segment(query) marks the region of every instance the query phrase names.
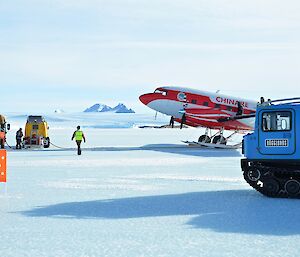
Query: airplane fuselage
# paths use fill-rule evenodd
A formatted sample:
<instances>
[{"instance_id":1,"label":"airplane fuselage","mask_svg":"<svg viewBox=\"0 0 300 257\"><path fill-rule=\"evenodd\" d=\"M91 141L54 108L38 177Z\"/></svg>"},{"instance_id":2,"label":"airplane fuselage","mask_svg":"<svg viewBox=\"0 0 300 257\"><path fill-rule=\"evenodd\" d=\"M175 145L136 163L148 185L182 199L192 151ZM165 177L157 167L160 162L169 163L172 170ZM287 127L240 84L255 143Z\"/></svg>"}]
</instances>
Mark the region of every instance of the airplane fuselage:
<instances>
[{"instance_id":1,"label":"airplane fuselage","mask_svg":"<svg viewBox=\"0 0 300 257\"><path fill-rule=\"evenodd\" d=\"M243 108L243 114L247 115L255 113L257 103L249 100L224 95L216 93L211 93L204 91L186 88L176 87L160 87L155 90L154 93L150 93L140 96L140 101L150 108L161 113L172 116L174 117L176 121L180 122L184 112L186 115L186 124L195 127L206 127L214 129L219 129L223 128L227 130L253 130L254 119L249 119L233 120L224 122L220 122L221 119L235 116L238 112L238 103L240 103Z\"/></svg>"}]
</instances>

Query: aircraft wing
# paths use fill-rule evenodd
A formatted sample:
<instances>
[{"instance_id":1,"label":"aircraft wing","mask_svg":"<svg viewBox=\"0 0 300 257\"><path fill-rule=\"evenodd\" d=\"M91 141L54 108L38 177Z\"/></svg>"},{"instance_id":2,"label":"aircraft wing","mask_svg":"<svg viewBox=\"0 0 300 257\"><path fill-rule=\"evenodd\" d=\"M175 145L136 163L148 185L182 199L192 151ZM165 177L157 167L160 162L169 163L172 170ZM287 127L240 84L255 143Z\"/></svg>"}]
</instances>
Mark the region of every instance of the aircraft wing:
<instances>
[{"instance_id":1,"label":"aircraft wing","mask_svg":"<svg viewBox=\"0 0 300 257\"><path fill-rule=\"evenodd\" d=\"M193 109L189 108L191 109L186 109L184 112L188 118L191 118L205 120L219 121L220 119L224 119L224 120L232 117L230 114L223 112L219 110L213 109L203 109L195 108Z\"/></svg>"},{"instance_id":2,"label":"aircraft wing","mask_svg":"<svg viewBox=\"0 0 300 257\"><path fill-rule=\"evenodd\" d=\"M251 118L255 117L255 114L239 115L233 115L221 110L217 109L202 109L196 108L198 109L187 109L182 112L185 113L186 119L183 123L191 126L198 127L196 126L215 128L225 128L225 129L229 127L234 128L237 130L250 130L252 127L252 125L243 119Z\"/></svg>"},{"instance_id":3,"label":"aircraft wing","mask_svg":"<svg viewBox=\"0 0 300 257\"><path fill-rule=\"evenodd\" d=\"M253 118L257 115L255 113L251 114L239 115L228 117L218 119L219 122L224 122L238 120L250 118Z\"/></svg>"}]
</instances>

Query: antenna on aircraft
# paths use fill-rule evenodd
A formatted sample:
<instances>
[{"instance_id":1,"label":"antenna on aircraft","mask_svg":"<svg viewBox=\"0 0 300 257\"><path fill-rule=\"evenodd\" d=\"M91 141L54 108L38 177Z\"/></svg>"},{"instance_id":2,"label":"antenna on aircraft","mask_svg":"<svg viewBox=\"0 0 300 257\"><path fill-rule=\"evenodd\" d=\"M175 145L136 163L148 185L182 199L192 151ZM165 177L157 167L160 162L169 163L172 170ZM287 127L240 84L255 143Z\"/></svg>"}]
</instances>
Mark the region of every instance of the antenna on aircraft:
<instances>
[{"instance_id":1,"label":"antenna on aircraft","mask_svg":"<svg viewBox=\"0 0 300 257\"><path fill-rule=\"evenodd\" d=\"M216 93L217 94L221 91L219 90L217 90Z\"/></svg>"}]
</instances>

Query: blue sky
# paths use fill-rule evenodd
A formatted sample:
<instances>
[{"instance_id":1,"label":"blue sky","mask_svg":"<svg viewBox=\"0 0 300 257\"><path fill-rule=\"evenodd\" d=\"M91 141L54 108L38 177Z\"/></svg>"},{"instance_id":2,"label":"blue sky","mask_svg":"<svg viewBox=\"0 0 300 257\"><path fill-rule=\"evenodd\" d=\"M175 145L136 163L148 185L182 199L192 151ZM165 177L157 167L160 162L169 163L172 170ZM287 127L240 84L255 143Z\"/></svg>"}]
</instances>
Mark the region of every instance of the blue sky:
<instances>
[{"instance_id":1,"label":"blue sky","mask_svg":"<svg viewBox=\"0 0 300 257\"><path fill-rule=\"evenodd\" d=\"M272 98L300 96L300 43L300 2L295 0L280 1L274 0L254 1L232 0L212 0L208 1L196 0L92 0L13 0L0 2L0 86L5 97L0 102L1 112L12 112L41 110L49 113L58 107L69 112L80 111L97 102L107 103L113 105L123 101L140 112L148 111L137 99L140 94L151 91L161 85L185 86L210 91L219 90L223 93L255 99L262 95Z\"/></svg>"}]
</instances>

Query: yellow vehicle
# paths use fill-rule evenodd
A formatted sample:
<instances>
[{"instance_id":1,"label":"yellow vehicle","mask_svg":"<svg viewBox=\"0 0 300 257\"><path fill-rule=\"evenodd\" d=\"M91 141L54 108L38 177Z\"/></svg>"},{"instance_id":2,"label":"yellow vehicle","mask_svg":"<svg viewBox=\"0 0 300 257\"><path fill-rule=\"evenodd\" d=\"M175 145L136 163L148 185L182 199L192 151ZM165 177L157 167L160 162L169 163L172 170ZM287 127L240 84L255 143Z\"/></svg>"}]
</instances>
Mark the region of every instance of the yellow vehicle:
<instances>
[{"instance_id":1,"label":"yellow vehicle","mask_svg":"<svg viewBox=\"0 0 300 257\"><path fill-rule=\"evenodd\" d=\"M0 146L3 150L6 142L6 134L9 129L10 131L10 124L7 124L6 121L5 117L2 115L0 115Z\"/></svg>"},{"instance_id":2,"label":"yellow vehicle","mask_svg":"<svg viewBox=\"0 0 300 257\"><path fill-rule=\"evenodd\" d=\"M48 125L43 116L28 116L27 122L25 128L25 132L24 143L25 147L40 147L49 148L50 144L50 139L48 135L48 129L49 129Z\"/></svg>"}]
</instances>

